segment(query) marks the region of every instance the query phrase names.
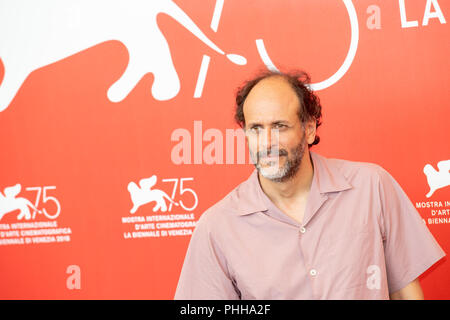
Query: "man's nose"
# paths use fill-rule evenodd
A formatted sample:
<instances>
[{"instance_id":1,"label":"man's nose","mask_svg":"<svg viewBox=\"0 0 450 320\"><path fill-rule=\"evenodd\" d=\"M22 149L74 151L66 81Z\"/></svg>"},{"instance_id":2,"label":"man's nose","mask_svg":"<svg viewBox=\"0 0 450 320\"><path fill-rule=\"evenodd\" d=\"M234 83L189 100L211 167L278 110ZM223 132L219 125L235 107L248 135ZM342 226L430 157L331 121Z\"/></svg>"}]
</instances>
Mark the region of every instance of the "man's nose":
<instances>
[{"instance_id":1,"label":"man's nose","mask_svg":"<svg viewBox=\"0 0 450 320\"><path fill-rule=\"evenodd\" d=\"M279 139L279 131L276 129L271 128L267 128L262 130L261 134L259 136L259 142L260 150L263 151L268 151L273 148L277 148Z\"/></svg>"}]
</instances>

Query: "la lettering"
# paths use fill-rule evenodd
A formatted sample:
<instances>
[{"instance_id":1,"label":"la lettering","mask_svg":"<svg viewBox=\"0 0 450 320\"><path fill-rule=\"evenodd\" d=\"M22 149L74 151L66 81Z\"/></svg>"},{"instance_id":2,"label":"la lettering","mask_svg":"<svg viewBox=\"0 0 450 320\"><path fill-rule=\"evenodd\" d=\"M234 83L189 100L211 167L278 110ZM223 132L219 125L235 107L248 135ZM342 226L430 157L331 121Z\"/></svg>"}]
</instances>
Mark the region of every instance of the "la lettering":
<instances>
[{"instance_id":1,"label":"la lettering","mask_svg":"<svg viewBox=\"0 0 450 320\"><path fill-rule=\"evenodd\" d=\"M438 0L427 0L425 6L424 14L422 22L422 26L428 25L430 19L434 18L438 18L441 24L445 24L446 22L445 18L441 10L439 5ZM418 21L414 20L408 21L407 17L406 10L405 0L399 0L400 15L401 19L401 24L402 28L418 27Z\"/></svg>"},{"instance_id":2,"label":"la lettering","mask_svg":"<svg viewBox=\"0 0 450 320\"><path fill-rule=\"evenodd\" d=\"M131 236L130 232L124 232L124 238L126 239L131 238Z\"/></svg>"}]
</instances>

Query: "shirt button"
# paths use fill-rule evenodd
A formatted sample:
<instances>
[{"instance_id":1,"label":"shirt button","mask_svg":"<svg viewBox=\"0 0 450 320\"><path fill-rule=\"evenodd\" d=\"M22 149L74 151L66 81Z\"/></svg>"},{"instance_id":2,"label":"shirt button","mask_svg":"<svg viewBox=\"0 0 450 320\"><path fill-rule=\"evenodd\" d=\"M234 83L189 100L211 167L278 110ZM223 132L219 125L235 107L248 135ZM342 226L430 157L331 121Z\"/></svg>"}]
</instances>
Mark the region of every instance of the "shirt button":
<instances>
[{"instance_id":1,"label":"shirt button","mask_svg":"<svg viewBox=\"0 0 450 320\"><path fill-rule=\"evenodd\" d=\"M306 232L306 230L303 226L302 228L301 226L300 231L302 234Z\"/></svg>"},{"instance_id":2,"label":"shirt button","mask_svg":"<svg viewBox=\"0 0 450 320\"><path fill-rule=\"evenodd\" d=\"M317 271L315 269L311 269L310 271L310 275L312 276L316 276L317 275Z\"/></svg>"}]
</instances>

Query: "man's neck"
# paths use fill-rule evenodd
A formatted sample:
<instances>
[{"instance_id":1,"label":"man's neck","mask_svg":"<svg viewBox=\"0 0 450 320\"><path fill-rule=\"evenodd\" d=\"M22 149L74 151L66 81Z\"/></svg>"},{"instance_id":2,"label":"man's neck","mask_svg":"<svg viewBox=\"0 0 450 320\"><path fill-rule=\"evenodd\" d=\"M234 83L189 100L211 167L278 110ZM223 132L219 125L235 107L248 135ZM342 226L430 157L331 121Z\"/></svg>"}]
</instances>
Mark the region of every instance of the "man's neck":
<instances>
[{"instance_id":1,"label":"man's neck","mask_svg":"<svg viewBox=\"0 0 450 320\"><path fill-rule=\"evenodd\" d=\"M305 153L303 157L298 171L292 178L284 182L274 182L265 178L258 173L258 176L261 187L265 194L275 203L295 200L297 198L306 196L309 192L312 182L314 172L313 163L310 156L309 150L305 150Z\"/></svg>"}]
</instances>

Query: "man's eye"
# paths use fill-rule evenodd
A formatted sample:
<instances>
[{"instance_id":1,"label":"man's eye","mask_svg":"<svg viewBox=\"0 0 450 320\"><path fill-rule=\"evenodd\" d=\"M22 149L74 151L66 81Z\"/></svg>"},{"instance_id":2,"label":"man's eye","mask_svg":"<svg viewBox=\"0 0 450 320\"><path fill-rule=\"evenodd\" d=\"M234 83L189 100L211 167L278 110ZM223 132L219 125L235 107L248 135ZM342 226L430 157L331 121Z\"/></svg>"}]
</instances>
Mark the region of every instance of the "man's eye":
<instances>
[{"instance_id":1,"label":"man's eye","mask_svg":"<svg viewBox=\"0 0 450 320\"><path fill-rule=\"evenodd\" d=\"M275 128L280 129L286 128L287 126L283 124L277 124L276 123Z\"/></svg>"}]
</instances>

